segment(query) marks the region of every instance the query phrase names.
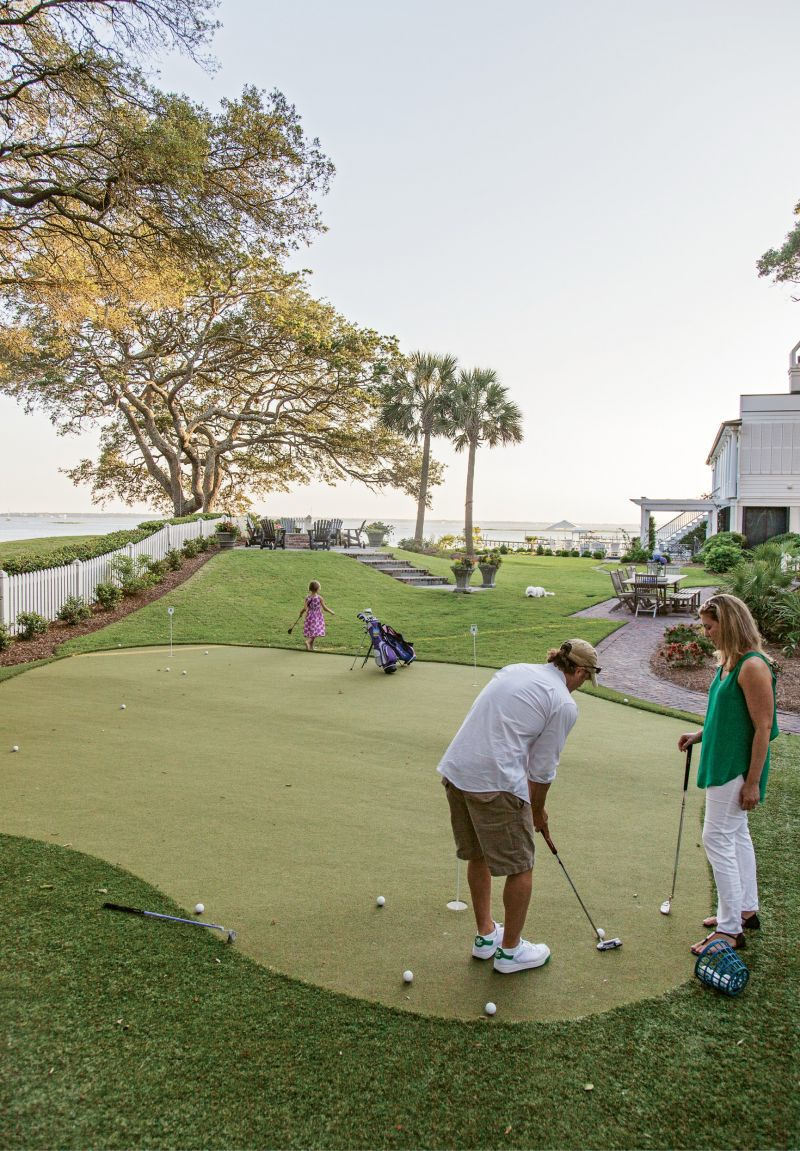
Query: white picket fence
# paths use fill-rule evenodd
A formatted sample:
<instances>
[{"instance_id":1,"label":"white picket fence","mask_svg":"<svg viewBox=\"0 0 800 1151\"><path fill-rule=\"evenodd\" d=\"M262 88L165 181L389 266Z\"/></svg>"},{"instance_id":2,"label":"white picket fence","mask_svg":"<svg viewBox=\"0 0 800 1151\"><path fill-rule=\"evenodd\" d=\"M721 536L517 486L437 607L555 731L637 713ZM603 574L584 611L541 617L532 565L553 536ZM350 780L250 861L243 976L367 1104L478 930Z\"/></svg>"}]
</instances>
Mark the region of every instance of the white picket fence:
<instances>
[{"instance_id":1,"label":"white picket fence","mask_svg":"<svg viewBox=\"0 0 800 1151\"><path fill-rule=\"evenodd\" d=\"M96 585L111 580L111 562L116 556L124 555L132 557L147 556L153 559L163 559L171 549L180 549L186 540L200 536L209 536L215 533L215 520L197 520L181 524L168 524L152 535L135 544L128 544L121 548L86 561L74 560L69 564L28 573L10 575L0 569L0 623L5 624L12 635L19 629L16 622L19 613L35 612L50 621L54 620L66 600L72 596L79 596L88 604L94 602Z\"/></svg>"}]
</instances>

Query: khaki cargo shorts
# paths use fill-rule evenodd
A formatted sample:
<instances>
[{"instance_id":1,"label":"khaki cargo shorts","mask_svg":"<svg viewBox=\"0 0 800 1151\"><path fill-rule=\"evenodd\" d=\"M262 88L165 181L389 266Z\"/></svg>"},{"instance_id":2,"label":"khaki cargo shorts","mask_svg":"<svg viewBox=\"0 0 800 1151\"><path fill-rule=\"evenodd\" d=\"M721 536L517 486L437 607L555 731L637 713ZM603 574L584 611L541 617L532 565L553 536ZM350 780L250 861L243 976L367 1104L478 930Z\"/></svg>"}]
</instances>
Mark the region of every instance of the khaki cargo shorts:
<instances>
[{"instance_id":1,"label":"khaki cargo shorts","mask_svg":"<svg viewBox=\"0 0 800 1151\"><path fill-rule=\"evenodd\" d=\"M463 791L443 777L443 781L450 808L451 822L458 858L468 860L484 858L492 876L506 876L528 871L533 867L535 853L534 830L530 804L513 794L506 792L486 792L480 793Z\"/></svg>"}]
</instances>

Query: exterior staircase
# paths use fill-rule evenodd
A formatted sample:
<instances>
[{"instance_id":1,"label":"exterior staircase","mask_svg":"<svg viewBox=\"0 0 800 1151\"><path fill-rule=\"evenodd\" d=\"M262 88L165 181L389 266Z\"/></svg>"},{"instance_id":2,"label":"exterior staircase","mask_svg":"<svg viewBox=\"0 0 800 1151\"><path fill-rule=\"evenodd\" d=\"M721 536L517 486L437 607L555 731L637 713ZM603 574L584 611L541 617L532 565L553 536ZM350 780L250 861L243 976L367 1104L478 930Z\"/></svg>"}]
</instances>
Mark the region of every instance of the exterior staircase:
<instances>
[{"instance_id":1,"label":"exterior staircase","mask_svg":"<svg viewBox=\"0 0 800 1151\"><path fill-rule=\"evenodd\" d=\"M684 512L657 530L656 537L656 543L659 550L668 553L680 546L681 541L686 534L701 522L707 520L709 514L705 512Z\"/></svg>"},{"instance_id":2,"label":"exterior staircase","mask_svg":"<svg viewBox=\"0 0 800 1151\"><path fill-rule=\"evenodd\" d=\"M397 559L390 553L362 551L347 551L345 554L374 570L390 576L408 585L415 586L436 586L447 585L451 582L446 577L433 575L425 569L415 568L409 561Z\"/></svg>"}]
</instances>

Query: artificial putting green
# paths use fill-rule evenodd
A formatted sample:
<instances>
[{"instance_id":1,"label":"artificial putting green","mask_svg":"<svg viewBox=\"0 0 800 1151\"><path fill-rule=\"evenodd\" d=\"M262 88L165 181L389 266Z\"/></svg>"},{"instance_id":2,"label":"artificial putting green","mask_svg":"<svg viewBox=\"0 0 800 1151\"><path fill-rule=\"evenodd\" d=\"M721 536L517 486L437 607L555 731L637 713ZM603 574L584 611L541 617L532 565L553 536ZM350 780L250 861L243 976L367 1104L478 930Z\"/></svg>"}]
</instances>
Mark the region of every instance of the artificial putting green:
<instances>
[{"instance_id":1,"label":"artificial putting green","mask_svg":"<svg viewBox=\"0 0 800 1151\"><path fill-rule=\"evenodd\" d=\"M260 649L215 647L124 651L77 657L33 670L3 686L2 747L20 746L19 754L4 754L0 830L64 844L129 869L189 908L202 899L209 920L238 930L237 946L264 965L337 991L423 1014L475 1018L492 998L502 1020L570 1019L664 992L692 976L688 944L700 936L699 919L709 911L709 882L699 836L700 792L689 788L677 895L671 917L660 916L659 905L670 892L684 763L675 746L683 723L579 694L580 721L570 736L548 806L552 834L563 861L596 923L625 941L620 950L599 954L587 920L555 859L540 842L526 935L552 947L551 964L537 971L504 978L470 957L472 913L449 911L459 878L444 799L434 766L491 670L418 662L390 677L345 657ZM131 917L128 931L192 930ZM112 879L107 896L87 891L87 910L115 897ZM501 882L496 881L495 917L502 919ZM462 864L459 895L469 900ZM401 981L407 967L415 973L411 987Z\"/></svg>"}]
</instances>

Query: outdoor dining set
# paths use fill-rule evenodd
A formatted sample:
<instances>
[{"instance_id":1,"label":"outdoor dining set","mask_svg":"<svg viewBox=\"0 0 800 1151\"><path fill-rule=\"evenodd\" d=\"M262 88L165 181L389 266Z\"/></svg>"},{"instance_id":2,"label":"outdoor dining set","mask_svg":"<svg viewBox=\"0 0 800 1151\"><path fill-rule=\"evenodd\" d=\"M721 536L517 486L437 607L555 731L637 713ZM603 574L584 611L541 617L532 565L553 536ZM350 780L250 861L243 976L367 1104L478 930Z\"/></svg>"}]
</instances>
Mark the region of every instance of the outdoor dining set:
<instances>
[{"instance_id":1,"label":"outdoor dining set","mask_svg":"<svg viewBox=\"0 0 800 1151\"><path fill-rule=\"evenodd\" d=\"M682 591L679 586L684 577L678 565L647 564L647 572L637 572L634 566L609 572L617 602L611 610L618 610L624 606L637 617L641 614L655 615L671 612L695 612L699 606L700 594L698 590L686 589Z\"/></svg>"}]
</instances>

